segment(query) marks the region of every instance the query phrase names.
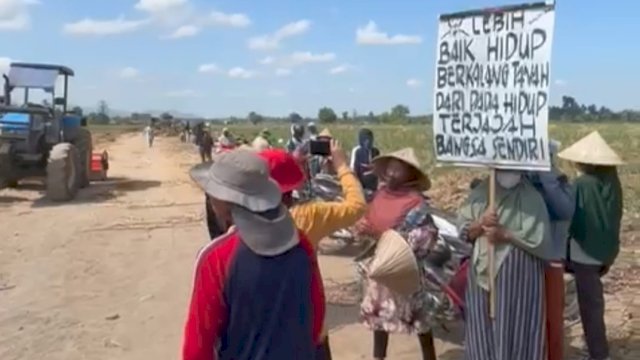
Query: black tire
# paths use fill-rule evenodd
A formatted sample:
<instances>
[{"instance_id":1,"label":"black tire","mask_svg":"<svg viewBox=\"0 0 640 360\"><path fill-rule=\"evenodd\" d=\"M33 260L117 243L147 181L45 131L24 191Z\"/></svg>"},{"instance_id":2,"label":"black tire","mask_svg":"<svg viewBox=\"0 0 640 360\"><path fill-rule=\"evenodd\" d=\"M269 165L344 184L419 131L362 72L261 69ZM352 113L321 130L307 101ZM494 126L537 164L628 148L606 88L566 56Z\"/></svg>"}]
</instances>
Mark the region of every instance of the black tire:
<instances>
[{"instance_id":1,"label":"black tire","mask_svg":"<svg viewBox=\"0 0 640 360\"><path fill-rule=\"evenodd\" d=\"M93 149L92 144L92 137L90 131L85 128L78 128L78 135L73 143L78 150L79 160L79 164L77 173L79 180L79 187L83 188L88 186L90 182L90 174L91 158Z\"/></svg>"},{"instance_id":2,"label":"black tire","mask_svg":"<svg viewBox=\"0 0 640 360\"><path fill-rule=\"evenodd\" d=\"M74 198L78 191L79 187L79 178L77 173L80 162L79 154L77 149L73 144L67 143L61 143L54 146L50 153L47 166L46 187L46 194L49 199L53 201L68 201Z\"/></svg>"}]
</instances>

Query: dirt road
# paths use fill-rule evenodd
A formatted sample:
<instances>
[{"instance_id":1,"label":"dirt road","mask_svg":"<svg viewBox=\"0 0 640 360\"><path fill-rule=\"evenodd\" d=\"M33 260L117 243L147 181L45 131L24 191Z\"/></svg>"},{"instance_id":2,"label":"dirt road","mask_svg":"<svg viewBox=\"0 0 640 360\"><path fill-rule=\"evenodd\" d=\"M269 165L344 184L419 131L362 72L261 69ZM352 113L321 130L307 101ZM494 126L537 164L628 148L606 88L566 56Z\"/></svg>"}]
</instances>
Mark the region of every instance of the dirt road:
<instances>
[{"instance_id":1,"label":"dirt road","mask_svg":"<svg viewBox=\"0 0 640 360\"><path fill-rule=\"evenodd\" d=\"M185 311L191 285L191 272L196 253L207 240L202 219L202 195L188 180L187 170L196 160L194 152L174 139L158 138L154 149L146 149L140 135L125 135L107 145L111 160L110 181L93 185L79 194L78 199L69 204L55 205L42 199L41 184L25 183L20 190L2 190L0 194L0 360L39 360L112 359L125 360L178 359ZM345 307L331 305L329 319L334 358L341 360L370 358L371 335L357 323L357 309L351 304ZM320 261L329 297L354 279L349 258L323 256ZM396 360L415 359L418 353L418 340L405 336L392 336L389 357ZM460 347L452 342L438 340L437 345L442 360L461 359Z\"/></svg>"},{"instance_id":2,"label":"dirt road","mask_svg":"<svg viewBox=\"0 0 640 360\"><path fill-rule=\"evenodd\" d=\"M175 359L179 354L181 330L191 283L191 272L196 253L206 240L205 230L202 224L202 194L190 183L186 171L196 157L174 139L159 138L153 149L146 149L140 136L126 135L107 146L111 159L110 181L96 184L80 193L77 200L69 204L57 205L42 199L41 185L36 182L23 185L20 190L3 190L0 194L0 228L3 233L0 250L0 312L0 360L141 359ZM338 359L357 359L369 352L369 338L361 342L363 347L353 345L353 337L366 332L352 328L347 336L334 336L333 345L337 354L344 348L350 350ZM352 270L346 258L324 258L323 262L328 286L351 281ZM344 326L355 320L354 307L334 308L333 325ZM409 348L394 342L393 347L405 353L417 346L417 340L411 339Z\"/></svg>"}]
</instances>

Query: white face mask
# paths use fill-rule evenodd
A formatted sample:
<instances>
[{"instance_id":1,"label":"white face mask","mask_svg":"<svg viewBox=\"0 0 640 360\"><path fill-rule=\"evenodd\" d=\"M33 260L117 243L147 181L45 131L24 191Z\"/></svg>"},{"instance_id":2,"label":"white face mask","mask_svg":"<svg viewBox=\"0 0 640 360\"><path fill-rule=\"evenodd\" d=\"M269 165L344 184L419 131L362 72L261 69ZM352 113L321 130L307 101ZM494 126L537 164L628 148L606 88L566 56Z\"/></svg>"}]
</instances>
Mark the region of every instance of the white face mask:
<instances>
[{"instance_id":1,"label":"white face mask","mask_svg":"<svg viewBox=\"0 0 640 360\"><path fill-rule=\"evenodd\" d=\"M514 187L519 183L521 179L521 175L519 172L507 171L498 171L496 174L496 180L501 187L505 189L510 189Z\"/></svg>"}]
</instances>

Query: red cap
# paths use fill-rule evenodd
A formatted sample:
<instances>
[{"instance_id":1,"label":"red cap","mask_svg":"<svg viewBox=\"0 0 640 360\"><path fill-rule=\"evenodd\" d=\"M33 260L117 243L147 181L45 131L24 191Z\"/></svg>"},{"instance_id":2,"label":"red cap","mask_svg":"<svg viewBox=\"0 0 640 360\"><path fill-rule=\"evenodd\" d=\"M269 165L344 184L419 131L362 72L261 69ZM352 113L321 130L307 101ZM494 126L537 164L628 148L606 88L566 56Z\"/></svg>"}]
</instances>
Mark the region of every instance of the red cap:
<instances>
[{"instance_id":1,"label":"red cap","mask_svg":"<svg viewBox=\"0 0 640 360\"><path fill-rule=\"evenodd\" d=\"M259 153L259 156L263 158L267 163L271 177L277 182L283 194L298 189L305 182L305 176L303 171L297 160L289 153L281 149L267 149Z\"/></svg>"}]
</instances>

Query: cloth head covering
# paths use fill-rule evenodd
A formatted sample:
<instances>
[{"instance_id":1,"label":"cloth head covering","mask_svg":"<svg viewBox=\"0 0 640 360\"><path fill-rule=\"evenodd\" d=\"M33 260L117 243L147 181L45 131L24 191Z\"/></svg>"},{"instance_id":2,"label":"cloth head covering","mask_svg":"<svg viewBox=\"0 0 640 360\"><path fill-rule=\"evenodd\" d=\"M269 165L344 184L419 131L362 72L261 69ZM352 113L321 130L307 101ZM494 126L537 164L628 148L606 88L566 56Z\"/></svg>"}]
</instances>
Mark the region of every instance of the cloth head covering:
<instances>
[{"instance_id":1,"label":"cloth head covering","mask_svg":"<svg viewBox=\"0 0 640 360\"><path fill-rule=\"evenodd\" d=\"M297 139L299 138L300 139L304 136L305 130L304 126L300 124L292 124L290 128L290 130L292 138Z\"/></svg>"},{"instance_id":2,"label":"cloth head covering","mask_svg":"<svg viewBox=\"0 0 640 360\"><path fill-rule=\"evenodd\" d=\"M358 143L361 147L365 147L367 144L369 149L373 146L374 138L373 132L369 129L367 128L363 128L359 130L358 135Z\"/></svg>"},{"instance_id":3,"label":"cloth head covering","mask_svg":"<svg viewBox=\"0 0 640 360\"><path fill-rule=\"evenodd\" d=\"M595 165L612 166L624 165L624 163L618 155L606 142L599 133L598 131L594 131L567 148L557 155L561 158L572 162Z\"/></svg>"},{"instance_id":4,"label":"cloth head covering","mask_svg":"<svg viewBox=\"0 0 640 360\"><path fill-rule=\"evenodd\" d=\"M269 178L269 171L265 162L254 152L242 149L230 150L232 151L223 152L216 156L215 161L197 165L190 170L190 177L208 194L214 198L244 207L255 212L261 212L278 207L281 201L281 194L277 183Z\"/></svg>"},{"instance_id":5,"label":"cloth head covering","mask_svg":"<svg viewBox=\"0 0 640 360\"><path fill-rule=\"evenodd\" d=\"M426 191L431 187L431 182L428 176L421 170L419 162L413 148L409 147L394 152L376 157L372 161L374 173L379 177L384 175L388 162L392 159L396 159L401 161L410 166L414 171L417 176L417 181L421 191Z\"/></svg>"},{"instance_id":6,"label":"cloth head covering","mask_svg":"<svg viewBox=\"0 0 640 360\"><path fill-rule=\"evenodd\" d=\"M374 255L367 267L367 274L370 278L379 283L403 296L407 296L411 295L420 289L421 284L420 277L420 273L417 260L411 247L401 234L393 230L389 230L384 232L378 241Z\"/></svg>"},{"instance_id":7,"label":"cloth head covering","mask_svg":"<svg viewBox=\"0 0 640 360\"><path fill-rule=\"evenodd\" d=\"M271 178L275 180L278 184L282 193L288 193L301 187L305 181L305 176L301 167L293 156L289 153L281 149L270 149L259 152L259 156L266 161L270 174Z\"/></svg>"}]
</instances>

